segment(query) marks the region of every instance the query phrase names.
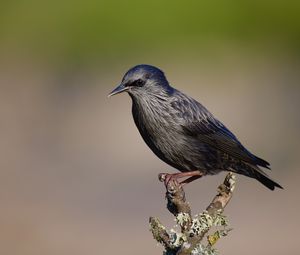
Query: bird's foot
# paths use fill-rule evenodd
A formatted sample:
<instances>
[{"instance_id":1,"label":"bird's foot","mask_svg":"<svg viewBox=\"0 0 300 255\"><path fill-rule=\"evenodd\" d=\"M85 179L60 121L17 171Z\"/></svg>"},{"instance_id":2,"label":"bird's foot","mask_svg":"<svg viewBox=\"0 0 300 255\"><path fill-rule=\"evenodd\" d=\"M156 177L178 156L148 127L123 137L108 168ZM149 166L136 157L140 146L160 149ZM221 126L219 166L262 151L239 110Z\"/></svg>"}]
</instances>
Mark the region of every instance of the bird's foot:
<instances>
[{"instance_id":1,"label":"bird's foot","mask_svg":"<svg viewBox=\"0 0 300 255\"><path fill-rule=\"evenodd\" d=\"M160 173L158 177L161 182L165 182L164 183L167 188L170 184L173 184L175 186L182 186L191 182L203 176L203 175L200 171L196 170L196 171L185 172L181 173L176 173L172 174L166 173ZM178 179L182 178L186 178L184 177L190 177L180 182L179 183Z\"/></svg>"},{"instance_id":2,"label":"bird's foot","mask_svg":"<svg viewBox=\"0 0 300 255\"><path fill-rule=\"evenodd\" d=\"M174 186L178 186L181 184L178 182L178 178L180 178L177 173L173 174L165 173L160 173L158 177L161 182L164 182L164 184L167 188L170 184L173 184Z\"/></svg>"}]
</instances>

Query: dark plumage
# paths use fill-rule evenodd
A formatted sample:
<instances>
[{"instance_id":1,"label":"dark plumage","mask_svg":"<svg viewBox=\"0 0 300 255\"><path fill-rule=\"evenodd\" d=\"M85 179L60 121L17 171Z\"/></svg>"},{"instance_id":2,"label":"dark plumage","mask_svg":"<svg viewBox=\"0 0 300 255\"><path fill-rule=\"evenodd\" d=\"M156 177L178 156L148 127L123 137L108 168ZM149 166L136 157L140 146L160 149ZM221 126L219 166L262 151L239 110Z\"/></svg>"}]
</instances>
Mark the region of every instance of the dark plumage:
<instances>
[{"instance_id":1,"label":"dark plumage","mask_svg":"<svg viewBox=\"0 0 300 255\"><path fill-rule=\"evenodd\" d=\"M228 129L209 112L205 107L195 100L170 86L163 72L154 66L146 65L138 65L129 70L125 75L121 83L110 95L113 95L124 91L128 92L132 100L132 112L135 123L141 135L146 143L159 158L168 164L187 174L176 174L180 177L189 175L191 180L207 174L216 174L222 171L230 171L256 179L273 191L275 187L283 188L280 185L270 179L259 167L269 168L269 163L249 152Z\"/></svg>"}]
</instances>

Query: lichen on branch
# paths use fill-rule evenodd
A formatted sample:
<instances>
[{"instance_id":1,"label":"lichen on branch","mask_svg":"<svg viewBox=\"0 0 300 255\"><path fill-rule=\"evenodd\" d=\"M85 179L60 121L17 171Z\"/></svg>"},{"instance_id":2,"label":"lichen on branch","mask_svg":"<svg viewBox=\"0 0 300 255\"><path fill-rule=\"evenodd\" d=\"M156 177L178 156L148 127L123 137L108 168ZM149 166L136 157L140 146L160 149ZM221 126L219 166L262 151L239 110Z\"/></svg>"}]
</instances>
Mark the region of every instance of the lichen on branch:
<instances>
[{"instance_id":1,"label":"lichen on branch","mask_svg":"<svg viewBox=\"0 0 300 255\"><path fill-rule=\"evenodd\" d=\"M167 231L158 218L150 217L150 229L155 240L163 245L165 249L163 255L211 255L218 254L214 246L219 239L227 235L230 230L226 217L222 214L224 209L230 200L232 196L235 187L236 179L235 175L232 173L228 173L223 183L218 188L218 192L209 205L203 212L192 217L190 205L186 200L184 190L182 186L176 182L170 182L166 184L167 209L175 216L175 220L180 228L180 231L171 230ZM214 227L214 233L209 234L210 229Z\"/></svg>"}]
</instances>

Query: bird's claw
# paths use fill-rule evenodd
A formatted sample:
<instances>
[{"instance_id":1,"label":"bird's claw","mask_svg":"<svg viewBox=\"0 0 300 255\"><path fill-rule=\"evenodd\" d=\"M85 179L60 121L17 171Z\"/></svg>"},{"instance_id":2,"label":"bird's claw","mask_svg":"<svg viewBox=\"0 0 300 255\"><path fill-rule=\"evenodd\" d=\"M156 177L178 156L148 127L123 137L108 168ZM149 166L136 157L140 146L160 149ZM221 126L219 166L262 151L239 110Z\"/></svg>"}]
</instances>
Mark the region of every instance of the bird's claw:
<instances>
[{"instance_id":1,"label":"bird's claw","mask_svg":"<svg viewBox=\"0 0 300 255\"><path fill-rule=\"evenodd\" d=\"M166 176L169 174L165 173L160 173L158 176L158 178L160 182L164 182L166 178Z\"/></svg>"},{"instance_id":2,"label":"bird's claw","mask_svg":"<svg viewBox=\"0 0 300 255\"><path fill-rule=\"evenodd\" d=\"M165 187L168 188L169 186L169 188L173 188L177 186L180 186L180 183L178 181L178 176L176 174L160 173L158 177L161 182L164 182ZM170 187L171 185L173 187Z\"/></svg>"}]
</instances>

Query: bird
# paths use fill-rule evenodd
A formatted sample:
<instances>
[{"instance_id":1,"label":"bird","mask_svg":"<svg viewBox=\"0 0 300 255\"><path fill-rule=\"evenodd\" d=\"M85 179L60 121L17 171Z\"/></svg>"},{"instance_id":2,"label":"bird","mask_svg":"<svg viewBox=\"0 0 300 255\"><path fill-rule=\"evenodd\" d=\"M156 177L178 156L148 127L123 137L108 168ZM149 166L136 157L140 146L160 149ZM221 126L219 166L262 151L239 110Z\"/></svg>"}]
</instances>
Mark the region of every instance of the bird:
<instances>
[{"instance_id":1,"label":"bird","mask_svg":"<svg viewBox=\"0 0 300 255\"><path fill-rule=\"evenodd\" d=\"M244 147L234 134L200 103L191 97L172 87L169 83L163 71L153 65L141 64L133 67L126 72L121 82L108 96L109 97L126 91L132 99L132 113L134 121L140 134L145 142L156 156L169 165L181 172L172 174L164 173L158 175L164 180L166 185L169 181L177 181L186 177L188 178L178 183L183 185L191 182L203 176L217 174L223 171L227 171L239 174L256 179L265 186L271 190L282 187L268 176L261 168L270 169L270 164L263 159L256 156Z\"/></svg>"}]
</instances>

